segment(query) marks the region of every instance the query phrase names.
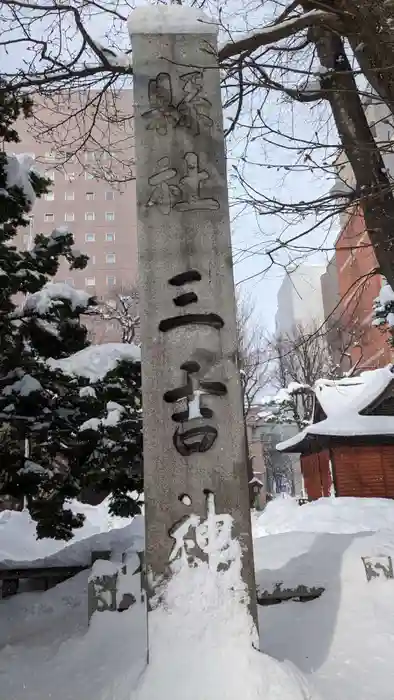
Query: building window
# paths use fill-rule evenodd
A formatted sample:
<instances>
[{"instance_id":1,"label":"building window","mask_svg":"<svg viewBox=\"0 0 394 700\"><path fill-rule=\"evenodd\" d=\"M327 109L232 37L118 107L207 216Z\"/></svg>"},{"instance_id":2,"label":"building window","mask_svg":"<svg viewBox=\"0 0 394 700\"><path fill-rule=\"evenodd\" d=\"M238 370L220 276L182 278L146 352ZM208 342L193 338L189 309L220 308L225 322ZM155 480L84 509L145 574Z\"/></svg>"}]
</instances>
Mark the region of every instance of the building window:
<instances>
[{"instance_id":1,"label":"building window","mask_svg":"<svg viewBox=\"0 0 394 700\"><path fill-rule=\"evenodd\" d=\"M86 233L85 236L85 241L88 242L94 242L95 240L95 234L93 233Z\"/></svg>"},{"instance_id":2,"label":"building window","mask_svg":"<svg viewBox=\"0 0 394 700\"><path fill-rule=\"evenodd\" d=\"M92 180L94 179L94 175L92 173L85 171L85 179L88 180Z\"/></svg>"},{"instance_id":3,"label":"building window","mask_svg":"<svg viewBox=\"0 0 394 700\"><path fill-rule=\"evenodd\" d=\"M106 278L106 282L107 286L112 287L116 285L116 277L114 276L107 276Z\"/></svg>"},{"instance_id":4,"label":"building window","mask_svg":"<svg viewBox=\"0 0 394 700\"><path fill-rule=\"evenodd\" d=\"M48 191L50 192L45 193L44 197L46 201L53 201L55 199L54 192L52 191Z\"/></svg>"},{"instance_id":5,"label":"building window","mask_svg":"<svg viewBox=\"0 0 394 700\"><path fill-rule=\"evenodd\" d=\"M72 212L68 212L66 213L64 218L65 222L73 222L74 220L74 213Z\"/></svg>"},{"instance_id":6,"label":"building window","mask_svg":"<svg viewBox=\"0 0 394 700\"><path fill-rule=\"evenodd\" d=\"M66 161L70 163L74 163L76 162L76 158L74 153L70 151L66 151L62 154L62 158L66 160Z\"/></svg>"},{"instance_id":7,"label":"building window","mask_svg":"<svg viewBox=\"0 0 394 700\"><path fill-rule=\"evenodd\" d=\"M52 213L45 213L44 216L44 221L47 222L54 222L54 214Z\"/></svg>"},{"instance_id":8,"label":"building window","mask_svg":"<svg viewBox=\"0 0 394 700\"><path fill-rule=\"evenodd\" d=\"M108 221L114 221L115 219L115 213L113 212L106 212L105 215L105 220Z\"/></svg>"},{"instance_id":9,"label":"building window","mask_svg":"<svg viewBox=\"0 0 394 700\"><path fill-rule=\"evenodd\" d=\"M109 232L105 234L105 241L108 242L114 242L115 240L115 233L111 232Z\"/></svg>"},{"instance_id":10,"label":"building window","mask_svg":"<svg viewBox=\"0 0 394 700\"><path fill-rule=\"evenodd\" d=\"M89 151L85 152L85 162L90 163L95 161L95 151Z\"/></svg>"},{"instance_id":11,"label":"building window","mask_svg":"<svg viewBox=\"0 0 394 700\"><path fill-rule=\"evenodd\" d=\"M116 261L116 255L112 253L113 254L107 254L106 257L106 263L110 264L114 264Z\"/></svg>"},{"instance_id":12,"label":"building window","mask_svg":"<svg viewBox=\"0 0 394 700\"><path fill-rule=\"evenodd\" d=\"M95 286L95 277L86 277L85 280L85 286L89 287L90 286Z\"/></svg>"},{"instance_id":13,"label":"building window","mask_svg":"<svg viewBox=\"0 0 394 700\"><path fill-rule=\"evenodd\" d=\"M89 263L91 263L93 265L97 264L96 263L96 256L94 255L89 257Z\"/></svg>"},{"instance_id":14,"label":"building window","mask_svg":"<svg viewBox=\"0 0 394 700\"><path fill-rule=\"evenodd\" d=\"M94 192L86 192L86 200L91 201L93 201L95 197L95 196Z\"/></svg>"},{"instance_id":15,"label":"building window","mask_svg":"<svg viewBox=\"0 0 394 700\"><path fill-rule=\"evenodd\" d=\"M94 221L95 219L95 213L93 212L85 212L85 220L88 221Z\"/></svg>"},{"instance_id":16,"label":"building window","mask_svg":"<svg viewBox=\"0 0 394 700\"><path fill-rule=\"evenodd\" d=\"M65 194L65 200L69 201L73 201L75 198L74 192L72 191L66 191Z\"/></svg>"},{"instance_id":17,"label":"building window","mask_svg":"<svg viewBox=\"0 0 394 700\"><path fill-rule=\"evenodd\" d=\"M114 198L114 192L112 191L106 191L105 194L105 200L108 201L112 201Z\"/></svg>"},{"instance_id":18,"label":"building window","mask_svg":"<svg viewBox=\"0 0 394 700\"><path fill-rule=\"evenodd\" d=\"M48 171L45 173L45 177L53 182L54 182L55 178L55 173L52 169L52 171Z\"/></svg>"}]
</instances>

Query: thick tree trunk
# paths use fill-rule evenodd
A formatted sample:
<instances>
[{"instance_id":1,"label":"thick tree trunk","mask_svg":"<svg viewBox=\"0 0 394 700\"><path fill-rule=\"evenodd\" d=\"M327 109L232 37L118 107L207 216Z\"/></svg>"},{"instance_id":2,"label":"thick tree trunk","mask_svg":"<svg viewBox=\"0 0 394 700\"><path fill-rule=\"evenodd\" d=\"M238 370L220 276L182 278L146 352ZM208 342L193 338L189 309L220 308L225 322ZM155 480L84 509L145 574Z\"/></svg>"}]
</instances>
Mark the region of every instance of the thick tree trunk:
<instances>
[{"instance_id":1,"label":"thick tree trunk","mask_svg":"<svg viewBox=\"0 0 394 700\"><path fill-rule=\"evenodd\" d=\"M363 208L366 227L382 274L394 289L394 199L390 183L381 154L374 140L362 106L353 74L341 38L329 31L316 29L310 31L310 38L314 42L321 65L327 69L321 80L325 96L330 103L333 115L343 148L354 172L357 184L357 192Z\"/></svg>"},{"instance_id":2,"label":"thick tree trunk","mask_svg":"<svg viewBox=\"0 0 394 700\"><path fill-rule=\"evenodd\" d=\"M361 68L364 74L373 88L390 109L394 112L394 43L393 26L394 20L393 13L394 3L380 0L359 0L349 7L349 0L335 0L335 2L342 11L346 11L346 6L350 11L350 19L344 22L349 25L350 31L347 36Z\"/></svg>"}]
</instances>

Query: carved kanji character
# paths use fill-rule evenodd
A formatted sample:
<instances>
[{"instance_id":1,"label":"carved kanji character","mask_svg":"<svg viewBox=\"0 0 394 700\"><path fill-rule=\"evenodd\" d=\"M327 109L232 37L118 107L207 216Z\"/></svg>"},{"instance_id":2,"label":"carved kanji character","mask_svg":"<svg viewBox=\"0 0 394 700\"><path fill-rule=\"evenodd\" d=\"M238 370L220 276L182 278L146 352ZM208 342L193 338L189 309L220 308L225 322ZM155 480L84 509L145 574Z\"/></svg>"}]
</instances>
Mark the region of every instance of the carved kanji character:
<instances>
[{"instance_id":1,"label":"carved kanji character","mask_svg":"<svg viewBox=\"0 0 394 700\"><path fill-rule=\"evenodd\" d=\"M182 195L182 199L174 205L174 209L182 212L200 210L209 210L211 211L219 209L219 203L216 199L209 197L203 197L201 190L202 183L206 182L209 178L208 171L200 169L199 156L193 152L187 152L184 157L186 172L185 176L180 181L180 186Z\"/></svg>"},{"instance_id":2,"label":"carved kanji character","mask_svg":"<svg viewBox=\"0 0 394 700\"><path fill-rule=\"evenodd\" d=\"M172 198L179 196L181 192L179 187L175 183L171 182L177 177L177 173L176 169L170 167L169 157L162 157L157 163L158 170L149 178L148 182L153 189L146 206L157 205L162 213L167 215L170 213L172 205Z\"/></svg>"},{"instance_id":3,"label":"carved kanji character","mask_svg":"<svg viewBox=\"0 0 394 700\"><path fill-rule=\"evenodd\" d=\"M148 96L150 109L141 115L148 120L147 130L155 130L161 135L166 135L168 131L168 126L175 126L180 119L173 101L171 77L168 73L162 72L157 75L156 78L149 80L148 87Z\"/></svg>"}]
</instances>

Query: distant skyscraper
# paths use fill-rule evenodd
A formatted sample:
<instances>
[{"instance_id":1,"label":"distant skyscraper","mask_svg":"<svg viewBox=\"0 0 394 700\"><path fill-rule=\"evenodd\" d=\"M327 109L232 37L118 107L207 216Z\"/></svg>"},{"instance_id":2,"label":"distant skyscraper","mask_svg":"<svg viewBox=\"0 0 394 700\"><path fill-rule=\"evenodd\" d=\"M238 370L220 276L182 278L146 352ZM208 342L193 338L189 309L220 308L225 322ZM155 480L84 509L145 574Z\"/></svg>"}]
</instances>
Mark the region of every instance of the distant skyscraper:
<instances>
[{"instance_id":1,"label":"distant skyscraper","mask_svg":"<svg viewBox=\"0 0 394 700\"><path fill-rule=\"evenodd\" d=\"M276 334L290 334L297 325L307 328L324 322L324 311L321 287L321 277L325 270L325 264L301 264L285 276L279 290L277 299L278 305L275 321L276 321Z\"/></svg>"}]
</instances>

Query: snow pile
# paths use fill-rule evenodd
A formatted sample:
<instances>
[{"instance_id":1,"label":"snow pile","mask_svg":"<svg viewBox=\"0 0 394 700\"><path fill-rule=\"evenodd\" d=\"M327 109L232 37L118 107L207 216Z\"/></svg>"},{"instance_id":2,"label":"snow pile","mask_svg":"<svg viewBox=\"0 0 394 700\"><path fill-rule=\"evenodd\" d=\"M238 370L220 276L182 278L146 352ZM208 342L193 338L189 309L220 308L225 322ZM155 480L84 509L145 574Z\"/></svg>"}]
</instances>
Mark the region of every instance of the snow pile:
<instances>
[{"instance_id":1,"label":"snow pile","mask_svg":"<svg viewBox=\"0 0 394 700\"><path fill-rule=\"evenodd\" d=\"M311 391L311 387L308 384L296 382L290 382L290 383L287 388L289 395L292 395L300 393L307 392Z\"/></svg>"},{"instance_id":2,"label":"snow pile","mask_svg":"<svg viewBox=\"0 0 394 700\"><path fill-rule=\"evenodd\" d=\"M90 430L94 430L96 431L104 427L115 427L121 420L122 414L126 413L125 412L125 408L116 402L111 401L106 404L107 416L101 419L95 418L88 419L80 426L79 431Z\"/></svg>"},{"instance_id":3,"label":"snow pile","mask_svg":"<svg viewBox=\"0 0 394 700\"><path fill-rule=\"evenodd\" d=\"M126 519L110 515L108 509L108 499L98 506L92 506L74 501L68 504L73 513L83 513L86 518L82 527L75 530L73 539L70 544L60 540L44 539L36 540L36 525L30 517L27 511L6 511L0 512L0 568L21 566L34 563L35 566L50 565L90 565L92 550L127 549L132 546L135 551L141 551L144 546L143 519L139 517L134 518L131 523Z\"/></svg>"},{"instance_id":4,"label":"snow pile","mask_svg":"<svg viewBox=\"0 0 394 700\"><path fill-rule=\"evenodd\" d=\"M143 605L135 605L129 610L121 613L101 612L94 615L88 628L88 571L83 571L75 577L46 592L20 594L0 603L0 676L1 698L5 700L111 700L130 700L130 686L121 693L119 687L132 665L135 679L141 673L146 661L146 612ZM133 593L139 601L140 576L135 575Z\"/></svg>"},{"instance_id":5,"label":"snow pile","mask_svg":"<svg viewBox=\"0 0 394 700\"><path fill-rule=\"evenodd\" d=\"M377 579L367 583L362 557L394 556L394 503L376 499L325 499L300 507L290 498L273 501L256 521L262 527L254 544L257 582L261 591L280 581L287 585L324 585L325 591L319 599L307 603L291 602L259 608L262 653L252 650L253 626L243 602L245 593L240 577L240 550L229 534L230 522L211 512L206 522L193 518L196 544L206 552L209 561L196 568L185 567L184 557L190 533L177 529L172 559L175 575L164 593L163 606L150 613L150 666L146 667L147 638L145 606L139 603L139 575L132 577L134 589L127 580L127 591L135 595L137 603L123 613L96 612L88 629L87 618L88 571L46 592L21 594L0 602L0 695L8 700L150 700L158 698L181 700L315 700L304 677L311 681L324 700L392 700L392 660L394 652L394 580ZM88 519L98 525L104 521L95 508L83 506L97 515ZM122 538L125 530L114 530L99 537ZM96 572L109 570L109 564L96 564ZM218 573L220 561L229 565Z\"/></svg>"},{"instance_id":6,"label":"snow pile","mask_svg":"<svg viewBox=\"0 0 394 700\"><path fill-rule=\"evenodd\" d=\"M51 367L60 369L67 374L84 377L93 382L104 378L106 374L115 369L118 363L123 360L136 362L140 362L141 358L141 353L140 348L133 344L123 343L108 343L101 345L92 345L82 350L67 358L60 360L51 359L47 362Z\"/></svg>"},{"instance_id":7,"label":"snow pile","mask_svg":"<svg viewBox=\"0 0 394 700\"><path fill-rule=\"evenodd\" d=\"M261 642L265 651L276 658L290 660L307 676L325 699L345 698L351 700L392 700L392 660L394 652L394 579L386 579L380 567L389 567L389 557L394 563L394 502L381 499L326 499L300 507L289 500L273 502L256 522L261 528L255 527L256 536L262 535L254 543L257 587L260 591L273 590L278 582L284 588L293 588L300 585L324 587L322 597L307 603L291 602L259 608L260 618ZM380 577L367 581L363 557L377 561Z\"/></svg>"},{"instance_id":8,"label":"snow pile","mask_svg":"<svg viewBox=\"0 0 394 700\"><path fill-rule=\"evenodd\" d=\"M28 374L26 374L12 384L5 386L2 391L3 395L19 394L22 396L28 396L32 393L43 390L41 384L35 378Z\"/></svg>"},{"instance_id":9,"label":"snow pile","mask_svg":"<svg viewBox=\"0 0 394 700\"><path fill-rule=\"evenodd\" d=\"M53 307L61 305L65 299L69 302L73 311L77 309L86 309L92 296L85 291L76 289L65 283L57 282L49 282L43 286L41 290L27 296L18 310L18 315L22 315L26 313L32 313L40 315L48 313Z\"/></svg>"},{"instance_id":10,"label":"snow pile","mask_svg":"<svg viewBox=\"0 0 394 700\"><path fill-rule=\"evenodd\" d=\"M394 526L394 501L387 499L342 497L344 498L323 498L300 506L297 500L289 497L275 499L268 503L264 511L253 521L253 533L255 538L276 534L290 532L300 532L346 534L392 530Z\"/></svg>"},{"instance_id":11,"label":"snow pile","mask_svg":"<svg viewBox=\"0 0 394 700\"><path fill-rule=\"evenodd\" d=\"M6 185L7 189L14 187L20 188L23 192L30 207L34 204L36 196L31 181L31 174L34 160L31 154L25 154L20 154L8 155L5 167Z\"/></svg>"},{"instance_id":12,"label":"snow pile","mask_svg":"<svg viewBox=\"0 0 394 700\"><path fill-rule=\"evenodd\" d=\"M306 680L291 667L255 650L252 645L256 642L254 625L247 606L247 592L241 578L242 553L239 543L231 537L232 520L230 516L215 515L213 495L208 496L208 516L205 522L192 515L174 534L175 542L172 557L173 576L164 589L159 591L160 605L151 612L149 629L150 649L149 664L136 689L130 696L131 700L153 700L170 697L174 700L238 700L241 696L245 700L305 700L319 697L309 691ZM195 560L192 566L188 561L188 530L194 527L197 545L207 554L207 562Z\"/></svg>"}]
</instances>

